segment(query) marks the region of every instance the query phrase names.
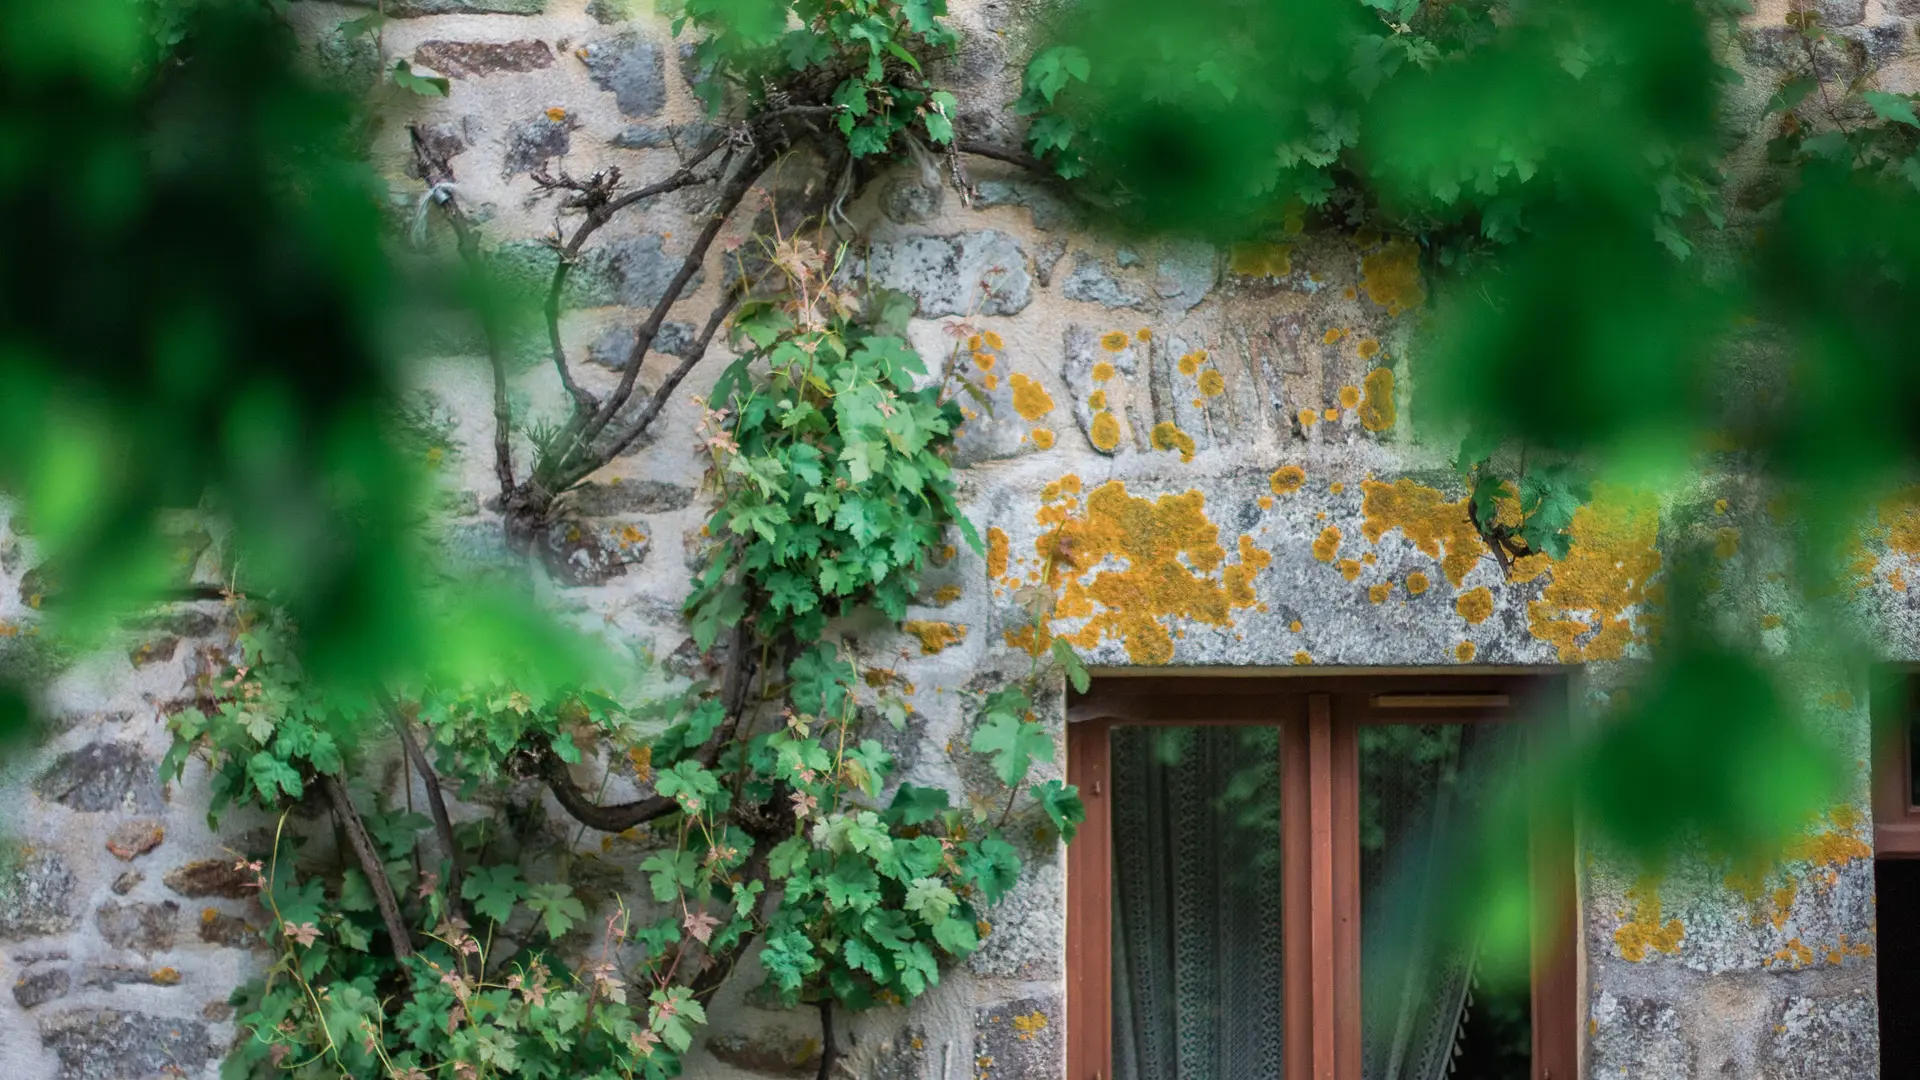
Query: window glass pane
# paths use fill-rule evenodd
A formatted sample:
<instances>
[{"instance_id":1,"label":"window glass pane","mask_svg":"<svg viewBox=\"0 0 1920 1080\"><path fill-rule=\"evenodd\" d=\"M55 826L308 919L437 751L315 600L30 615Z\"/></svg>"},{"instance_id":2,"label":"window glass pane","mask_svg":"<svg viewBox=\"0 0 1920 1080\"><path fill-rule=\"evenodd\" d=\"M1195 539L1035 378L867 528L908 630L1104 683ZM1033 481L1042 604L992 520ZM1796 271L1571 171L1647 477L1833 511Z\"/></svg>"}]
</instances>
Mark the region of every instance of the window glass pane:
<instances>
[{"instance_id":1,"label":"window glass pane","mask_svg":"<svg viewBox=\"0 0 1920 1080\"><path fill-rule=\"evenodd\" d=\"M1112 730L1111 759L1113 858L1113 1015L1115 1080L1264 1080L1282 1075L1281 853L1278 728L1197 726L1193 727L1119 727Z\"/></svg>"},{"instance_id":2,"label":"window glass pane","mask_svg":"<svg viewBox=\"0 0 1920 1080\"><path fill-rule=\"evenodd\" d=\"M1909 807L1920 807L1920 763L1920 754L1916 754L1912 748L1920 746L1920 719L1908 720L1906 726L1907 748L1907 782Z\"/></svg>"},{"instance_id":3,"label":"window glass pane","mask_svg":"<svg viewBox=\"0 0 1920 1080\"><path fill-rule=\"evenodd\" d=\"M1530 994L1524 979L1495 985L1476 968L1477 944L1444 919L1438 897L1447 883L1451 844L1462 843L1498 778L1516 765L1524 733L1517 724L1407 725L1367 725L1359 729L1362 926L1363 1074L1366 1080L1439 1080L1452 1074L1483 1080L1527 1080L1531 1053Z\"/></svg>"}]
</instances>

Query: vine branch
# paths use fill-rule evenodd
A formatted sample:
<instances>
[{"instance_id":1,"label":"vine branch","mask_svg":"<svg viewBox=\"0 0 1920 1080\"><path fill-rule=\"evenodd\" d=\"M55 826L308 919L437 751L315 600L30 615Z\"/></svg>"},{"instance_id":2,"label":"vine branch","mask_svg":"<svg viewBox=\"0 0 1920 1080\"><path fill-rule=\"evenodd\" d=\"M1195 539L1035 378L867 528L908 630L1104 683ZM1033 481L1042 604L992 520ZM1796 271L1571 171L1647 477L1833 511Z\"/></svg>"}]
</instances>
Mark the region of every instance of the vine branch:
<instances>
[{"instance_id":1,"label":"vine branch","mask_svg":"<svg viewBox=\"0 0 1920 1080\"><path fill-rule=\"evenodd\" d=\"M368 880L392 943L393 952L398 960L407 960L413 953L409 936L384 866L378 857L366 828L339 779L330 775L320 775L320 782L345 830L351 846Z\"/></svg>"}]
</instances>

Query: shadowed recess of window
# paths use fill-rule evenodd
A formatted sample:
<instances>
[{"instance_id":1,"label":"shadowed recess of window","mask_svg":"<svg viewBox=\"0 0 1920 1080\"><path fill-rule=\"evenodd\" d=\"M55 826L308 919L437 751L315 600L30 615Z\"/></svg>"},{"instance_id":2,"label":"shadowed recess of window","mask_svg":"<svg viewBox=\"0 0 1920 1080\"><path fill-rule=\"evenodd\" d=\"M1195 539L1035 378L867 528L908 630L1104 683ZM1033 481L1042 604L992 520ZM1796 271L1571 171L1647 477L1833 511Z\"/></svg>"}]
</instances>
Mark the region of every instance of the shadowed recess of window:
<instances>
[{"instance_id":1,"label":"shadowed recess of window","mask_svg":"<svg viewBox=\"0 0 1920 1080\"><path fill-rule=\"evenodd\" d=\"M1278 728L1199 727L1115 728L1112 734L1114 1080L1225 1080L1282 1075L1282 953Z\"/></svg>"},{"instance_id":2,"label":"shadowed recess of window","mask_svg":"<svg viewBox=\"0 0 1920 1080\"><path fill-rule=\"evenodd\" d=\"M1479 1080L1526 1080L1531 1052L1531 1021L1527 981L1492 977L1479 969L1479 941L1461 936L1436 899L1447 880L1453 851L1474 830L1495 782L1518 763L1523 733L1512 724L1367 726L1360 729L1360 859L1362 912L1363 1074L1366 1080L1438 1080L1451 1074L1450 1064L1458 1057L1462 1075Z\"/></svg>"}]
</instances>

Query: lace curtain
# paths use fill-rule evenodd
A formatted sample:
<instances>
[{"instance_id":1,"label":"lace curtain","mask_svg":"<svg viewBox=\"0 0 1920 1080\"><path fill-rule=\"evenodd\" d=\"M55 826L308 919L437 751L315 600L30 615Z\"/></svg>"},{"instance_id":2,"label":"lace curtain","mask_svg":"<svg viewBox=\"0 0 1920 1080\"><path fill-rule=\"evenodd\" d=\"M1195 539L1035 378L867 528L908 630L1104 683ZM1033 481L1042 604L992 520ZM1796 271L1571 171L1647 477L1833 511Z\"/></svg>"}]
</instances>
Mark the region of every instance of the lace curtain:
<instances>
[{"instance_id":1,"label":"lace curtain","mask_svg":"<svg viewBox=\"0 0 1920 1080\"><path fill-rule=\"evenodd\" d=\"M1243 1080L1280 1077L1282 1065L1280 824L1277 729L1219 727L1117 728L1112 731L1113 853L1114 1080Z\"/></svg>"},{"instance_id":2,"label":"lace curtain","mask_svg":"<svg viewBox=\"0 0 1920 1080\"><path fill-rule=\"evenodd\" d=\"M1481 724L1452 726L1382 725L1360 729L1363 1048L1362 1073L1366 1080L1438 1080L1449 1075L1472 1004L1477 944L1446 923L1434 898L1453 883L1446 880L1449 848L1463 841L1494 779L1514 762L1521 732L1511 725Z\"/></svg>"}]
</instances>

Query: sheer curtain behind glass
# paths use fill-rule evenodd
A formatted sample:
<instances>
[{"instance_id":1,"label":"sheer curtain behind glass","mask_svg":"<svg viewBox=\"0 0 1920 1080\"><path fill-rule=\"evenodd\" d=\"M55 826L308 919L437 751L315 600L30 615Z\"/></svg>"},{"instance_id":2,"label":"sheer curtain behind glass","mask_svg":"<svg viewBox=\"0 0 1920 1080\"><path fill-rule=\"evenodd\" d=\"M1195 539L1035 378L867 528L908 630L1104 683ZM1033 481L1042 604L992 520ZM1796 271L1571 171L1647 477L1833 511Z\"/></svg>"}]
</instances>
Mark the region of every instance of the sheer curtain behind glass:
<instances>
[{"instance_id":1,"label":"sheer curtain behind glass","mask_svg":"<svg viewBox=\"0 0 1920 1080\"><path fill-rule=\"evenodd\" d=\"M1282 1076L1282 999L1279 731L1268 727L1113 728L1111 752L1113 859L1113 1012L1115 1080L1265 1080Z\"/></svg>"},{"instance_id":2,"label":"sheer curtain behind glass","mask_svg":"<svg viewBox=\"0 0 1920 1080\"><path fill-rule=\"evenodd\" d=\"M1445 886L1449 847L1463 840L1493 782L1515 764L1522 734L1513 724L1381 725L1360 728L1363 1051L1364 1080L1439 1080L1449 1074L1474 990L1476 942L1459 938L1443 921L1436 898Z\"/></svg>"}]
</instances>

